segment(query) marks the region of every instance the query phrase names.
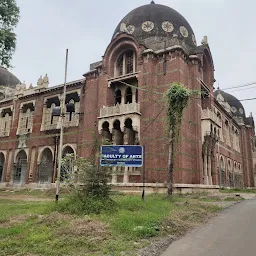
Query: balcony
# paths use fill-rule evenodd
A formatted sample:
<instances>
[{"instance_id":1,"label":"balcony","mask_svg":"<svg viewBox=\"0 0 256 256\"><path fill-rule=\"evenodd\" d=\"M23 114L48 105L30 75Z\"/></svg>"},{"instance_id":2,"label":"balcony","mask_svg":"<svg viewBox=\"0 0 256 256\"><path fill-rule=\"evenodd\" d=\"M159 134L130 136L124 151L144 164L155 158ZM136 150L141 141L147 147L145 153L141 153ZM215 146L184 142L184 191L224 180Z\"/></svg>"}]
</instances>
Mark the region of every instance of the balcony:
<instances>
[{"instance_id":1,"label":"balcony","mask_svg":"<svg viewBox=\"0 0 256 256\"><path fill-rule=\"evenodd\" d=\"M69 121L69 117L65 117L63 125L65 127L63 128L76 127L79 125L79 116L76 116L76 117L71 120L73 121ZM55 123L52 124L48 122L48 123L43 124L41 127L41 131L58 130L60 129L60 124L59 122Z\"/></svg>"},{"instance_id":2,"label":"balcony","mask_svg":"<svg viewBox=\"0 0 256 256\"><path fill-rule=\"evenodd\" d=\"M113 131L115 122L119 122L120 128L120 129L123 133L125 129L125 123L127 119L131 119L132 123L133 130L139 133L140 129L140 119L141 115L140 110L140 104L135 102L134 103L126 104L118 104L114 106L108 107L102 107L100 110L100 116L98 117L99 121L98 125L99 133L101 134L103 130L102 131L104 122L108 123L108 128L111 134Z\"/></svg>"},{"instance_id":3,"label":"balcony","mask_svg":"<svg viewBox=\"0 0 256 256\"><path fill-rule=\"evenodd\" d=\"M8 137L10 132L10 130L8 131L0 131L0 137Z\"/></svg>"},{"instance_id":4,"label":"balcony","mask_svg":"<svg viewBox=\"0 0 256 256\"><path fill-rule=\"evenodd\" d=\"M117 116L131 114L137 114L141 115L140 112L140 105L141 104L133 102L135 103L125 104L118 104L114 106L109 107L105 107L105 106L100 109L100 114L99 119L102 118L112 117Z\"/></svg>"},{"instance_id":5,"label":"balcony","mask_svg":"<svg viewBox=\"0 0 256 256\"><path fill-rule=\"evenodd\" d=\"M209 109L207 108L208 109L203 109L201 113L201 120L210 120L216 124L220 127L221 127L221 119L213 112Z\"/></svg>"}]
</instances>

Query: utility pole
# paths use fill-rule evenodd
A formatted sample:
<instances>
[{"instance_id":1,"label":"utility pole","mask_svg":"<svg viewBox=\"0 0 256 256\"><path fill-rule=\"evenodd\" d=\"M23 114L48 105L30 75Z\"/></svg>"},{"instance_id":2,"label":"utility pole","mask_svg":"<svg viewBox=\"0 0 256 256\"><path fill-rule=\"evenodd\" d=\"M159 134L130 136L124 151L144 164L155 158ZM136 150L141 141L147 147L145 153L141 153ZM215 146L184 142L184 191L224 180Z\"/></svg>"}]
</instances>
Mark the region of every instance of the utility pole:
<instances>
[{"instance_id":1,"label":"utility pole","mask_svg":"<svg viewBox=\"0 0 256 256\"><path fill-rule=\"evenodd\" d=\"M65 108L66 90L67 71L68 59L68 49L66 49L66 53L65 70L65 75L64 82L63 93L61 97L60 108L60 136L58 160L57 181L56 179L56 202L58 202L59 196L60 181L61 167L62 153L63 141L64 123L65 112L66 112Z\"/></svg>"}]
</instances>

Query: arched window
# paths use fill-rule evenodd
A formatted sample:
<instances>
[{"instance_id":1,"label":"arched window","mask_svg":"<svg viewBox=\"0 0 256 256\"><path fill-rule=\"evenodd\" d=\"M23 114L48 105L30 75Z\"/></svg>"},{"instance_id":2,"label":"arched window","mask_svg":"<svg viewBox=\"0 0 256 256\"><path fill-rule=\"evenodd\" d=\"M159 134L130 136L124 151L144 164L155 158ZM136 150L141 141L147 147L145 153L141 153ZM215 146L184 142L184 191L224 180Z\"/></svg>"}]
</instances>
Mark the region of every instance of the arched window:
<instances>
[{"instance_id":1,"label":"arched window","mask_svg":"<svg viewBox=\"0 0 256 256\"><path fill-rule=\"evenodd\" d=\"M38 167L38 182L41 183L50 183L52 182L53 174L54 163L53 162L53 156L51 151L49 148L45 148L41 154L41 158L40 163Z\"/></svg>"},{"instance_id":2,"label":"arched window","mask_svg":"<svg viewBox=\"0 0 256 256\"><path fill-rule=\"evenodd\" d=\"M117 76L121 76L124 75L123 69L124 65L123 66L124 62L124 55L122 54L119 58L117 62Z\"/></svg>"},{"instance_id":3,"label":"arched window","mask_svg":"<svg viewBox=\"0 0 256 256\"><path fill-rule=\"evenodd\" d=\"M125 104L132 103L132 91L131 87L129 87L126 89L125 98Z\"/></svg>"},{"instance_id":4,"label":"arched window","mask_svg":"<svg viewBox=\"0 0 256 256\"><path fill-rule=\"evenodd\" d=\"M135 64L135 52L131 50L127 50L129 51L126 51L120 55L116 63L116 76L120 76L133 73L136 71Z\"/></svg>"},{"instance_id":5,"label":"arched window","mask_svg":"<svg viewBox=\"0 0 256 256\"><path fill-rule=\"evenodd\" d=\"M107 144L111 142L112 136L109 129L109 124L107 121L103 123L102 126L102 130L103 144Z\"/></svg>"},{"instance_id":6,"label":"arched window","mask_svg":"<svg viewBox=\"0 0 256 256\"><path fill-rule=\"evenodd\" d=\"M126 53L126 59L127 63L126 68L126 74L129 74L134 72L134 55L133 51L130 51Z\"/></svg>"},{"instance_id":7,"label":"arched window","mask_svg":"<svg viewBox=\"0 0 256 256\"><path fill-rule=\"evenodd\" d=\"M71 176L72 173L74 169L74 165L75 153L72 147L68 146L67 146L63 149L62 156L64 159L65 157L65 160L61 166L60 179L61 182L67 181Z\"/></svg>"},{"instance_id":8,"label":"arched window","mask_svg":"<svg viewBox=\"0 0 256 256\"><path fill-rule=\"evenodd\" d=\"M115 91L115 104L121 104L122 98L121 90L119 89Z\"/></svg>"}]
</instances>

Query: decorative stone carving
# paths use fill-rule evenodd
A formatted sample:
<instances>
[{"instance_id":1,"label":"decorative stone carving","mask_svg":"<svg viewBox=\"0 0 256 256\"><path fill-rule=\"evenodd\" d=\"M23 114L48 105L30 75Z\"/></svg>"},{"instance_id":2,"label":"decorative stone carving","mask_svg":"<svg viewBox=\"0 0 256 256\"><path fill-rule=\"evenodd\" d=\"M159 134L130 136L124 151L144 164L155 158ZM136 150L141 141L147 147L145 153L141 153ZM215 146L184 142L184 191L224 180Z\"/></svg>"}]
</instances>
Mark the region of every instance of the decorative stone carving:
<instances>
[{"instance_id":1,"label":"decorative stone carving","mask_svg":"<svg viewBox=\"0 0 256 256\"><path fill-rule=\"evenodd\" d=\"M118 104L114 106L110 107L103 106L100 110L100 118L105 117L113 116L122 114L136 113L140 113L140 104L138 103L133 103L129 104Z\"/></svg>"},{"instance_id":2,"label":"decorative stone carving","mask_svg":"<svg viewBox=\"0 0 256 256\"><path fill-rule=\"evenodd\" d=\"M43 79L41 75L40 78L38 80L37 85L37 89L44 89L48 88L49 84L49 79L47 75L47 73L44 77Z\"/></svg>"},{"instance_id":3,"label":"decorative stone carving","mask_svg":"<svg viewBox=\"0 0 256 256\"><path fill-rule=\"evenodd\" d=\"M182 36L186 38L187 36L188 38L188 31L186 27L182 26L180 28L180 32Z\"/></svg>"},{"instance_id":4,"label":"decorative stone carving","mask_svg":"<svg viewBox=\"0 0 256 256\"><path fill-rule=\"evenodd\" d=\"M208 37L206 36L204 36L201 42L202 45L207 45L208 43Z\"/></svg>"},{"instance_id":5,"label":"decorative stone carving","mask_svg":"<svg viewBox=\"0 0 256 256\"><path fill-rule=\"evenodd\" d=\"M133 25L129 25L128 27L127 25L126 32L129 34L133 34L135 30L135 27Z\"/></svg>"},{"instance_id":6,"label":"decorative stone carving","mask_svg":"<svg viewBox=\"0 0 256 256\"><path fill-rule=\"evenodd\" d=\"M18 96L23 95L25 90L26 90L26 85L24 81L22 84L20 84L16 85L15 92L15 96Z\"/></svg>"},{"instance_id":7,"label":"decorative stone carving","mask_svg":"<svg viewBox=\"0 0 256 256\"><path fill-rule=\"evenodd\" d=\"M153 30L154 28L154 23L151 21L145 21L142 25L142 30L146 32L149 32Z\"/></svg>"},{"instance_id":8,"label":"decorative stone carving","mask_svg":"<svg viewBox=\"0 0 256 256\"><path fill-rule=\"evenodd\" d=\"M135 26L131 25L128 25L128 27L125 23L121 23L120 27L120 31L123 32L125 32L129 34L133 34L135 30Z\"/></svg>"},{"instance_id":9,"label":"decorative stone carving","mask_svg":"<svg viewBox=\"0 0 256 256\"><path fill-rule=\"evenodd\" d=\"M18 141L18 148L20 149L28 147L26 146L26 142L28 137L27 138L27 134L23 134L19 136Z\"/></svg>"},{"instance_id":10,"label":"decorative stone carving","mask_svg":"<svg viewBox=\"0 0 256 256\"><path fill-rule=\"evenodd\" d=\"M43 87L48 88L49 84L49 79L47 73L43 79Z\"/></svg>"},{"instance_id":11,"label":"decorative stone carving","mask_svg":"<svg viewBox=\"0 0 256 256\"><path fill-rule=\"evenodd\" d=\"M164 21L162 24L162 29L166 32L171 32L175 29L174 28L173 24L168 21Z\"/></svg>"},{"instance_id":12,"label":"decorative stone carving","mask_svg":"<svg viewBox=\"0 0 256 256\"><path fill-rule=\"evenodd\" d=\"M37 83L37 87L41 87L43 84L43 80L42 76L40 76Z\"/></svg>"},{"instance_id":13,"label":"decorative stone carving","mask_svg":"<svg viewBox=\"0 0 256 256\"><path fill-rule=\"evenodd\" d=\"M239 109L240 114L243 114L244 112L242 108Z\"/></svg>"}]
</instances>

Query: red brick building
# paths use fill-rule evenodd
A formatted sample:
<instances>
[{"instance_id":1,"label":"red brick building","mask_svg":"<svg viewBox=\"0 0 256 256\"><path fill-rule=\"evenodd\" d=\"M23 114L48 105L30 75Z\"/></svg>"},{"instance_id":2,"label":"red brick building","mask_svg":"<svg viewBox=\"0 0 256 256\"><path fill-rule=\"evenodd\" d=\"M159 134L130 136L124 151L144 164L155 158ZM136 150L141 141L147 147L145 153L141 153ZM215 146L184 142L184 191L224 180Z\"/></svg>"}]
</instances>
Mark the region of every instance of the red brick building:
<instances>
[{"instance_id":1,"label":"red brick building","mask_svg":"<svg viewBox=\"0 0 256 256\"><path fill-rule=\"evenodd\" d=\"M95 134L115 145L144 145L146 150L145 165L147 187L166 187L169 148L166 125L166 110L163 96L172 83L177 82L185 85L186 87L204 92L204 97L192 97L189 102L189 106L185 109L181 127L180 140L175 149L174 180L176 187L186 188L197 187L218 188L218 186L254 187L254 169L253 162L255 158L254 122L252 117L246 117L243 106L236 98L220 90L214 91L214 67L212 55L206 38L198 45L192 28L182 15L167 6L152 3L139 7L130 12L118 25L101 61L90 65L90 71L84 74L84 79L68 83L66 102L75 104L75 113L67 113L65 117L65 128L63 154L73 152L76 156L89 157L93 154L93 143ZM3 186L19 184L35 185L50 184L55 180L56 174L59 136L58 117L51 117L53 107L59 106L64 85L49 87L48 76L40 77L36 87L20 84L16 77L2 68L0 72L1 95L0 108L1 113L0 120L0 176ZM112 182L118 186L130 188L140 187L142 180L142 169L118 167L113 173Z\"/></svg>"}]
</instances>

